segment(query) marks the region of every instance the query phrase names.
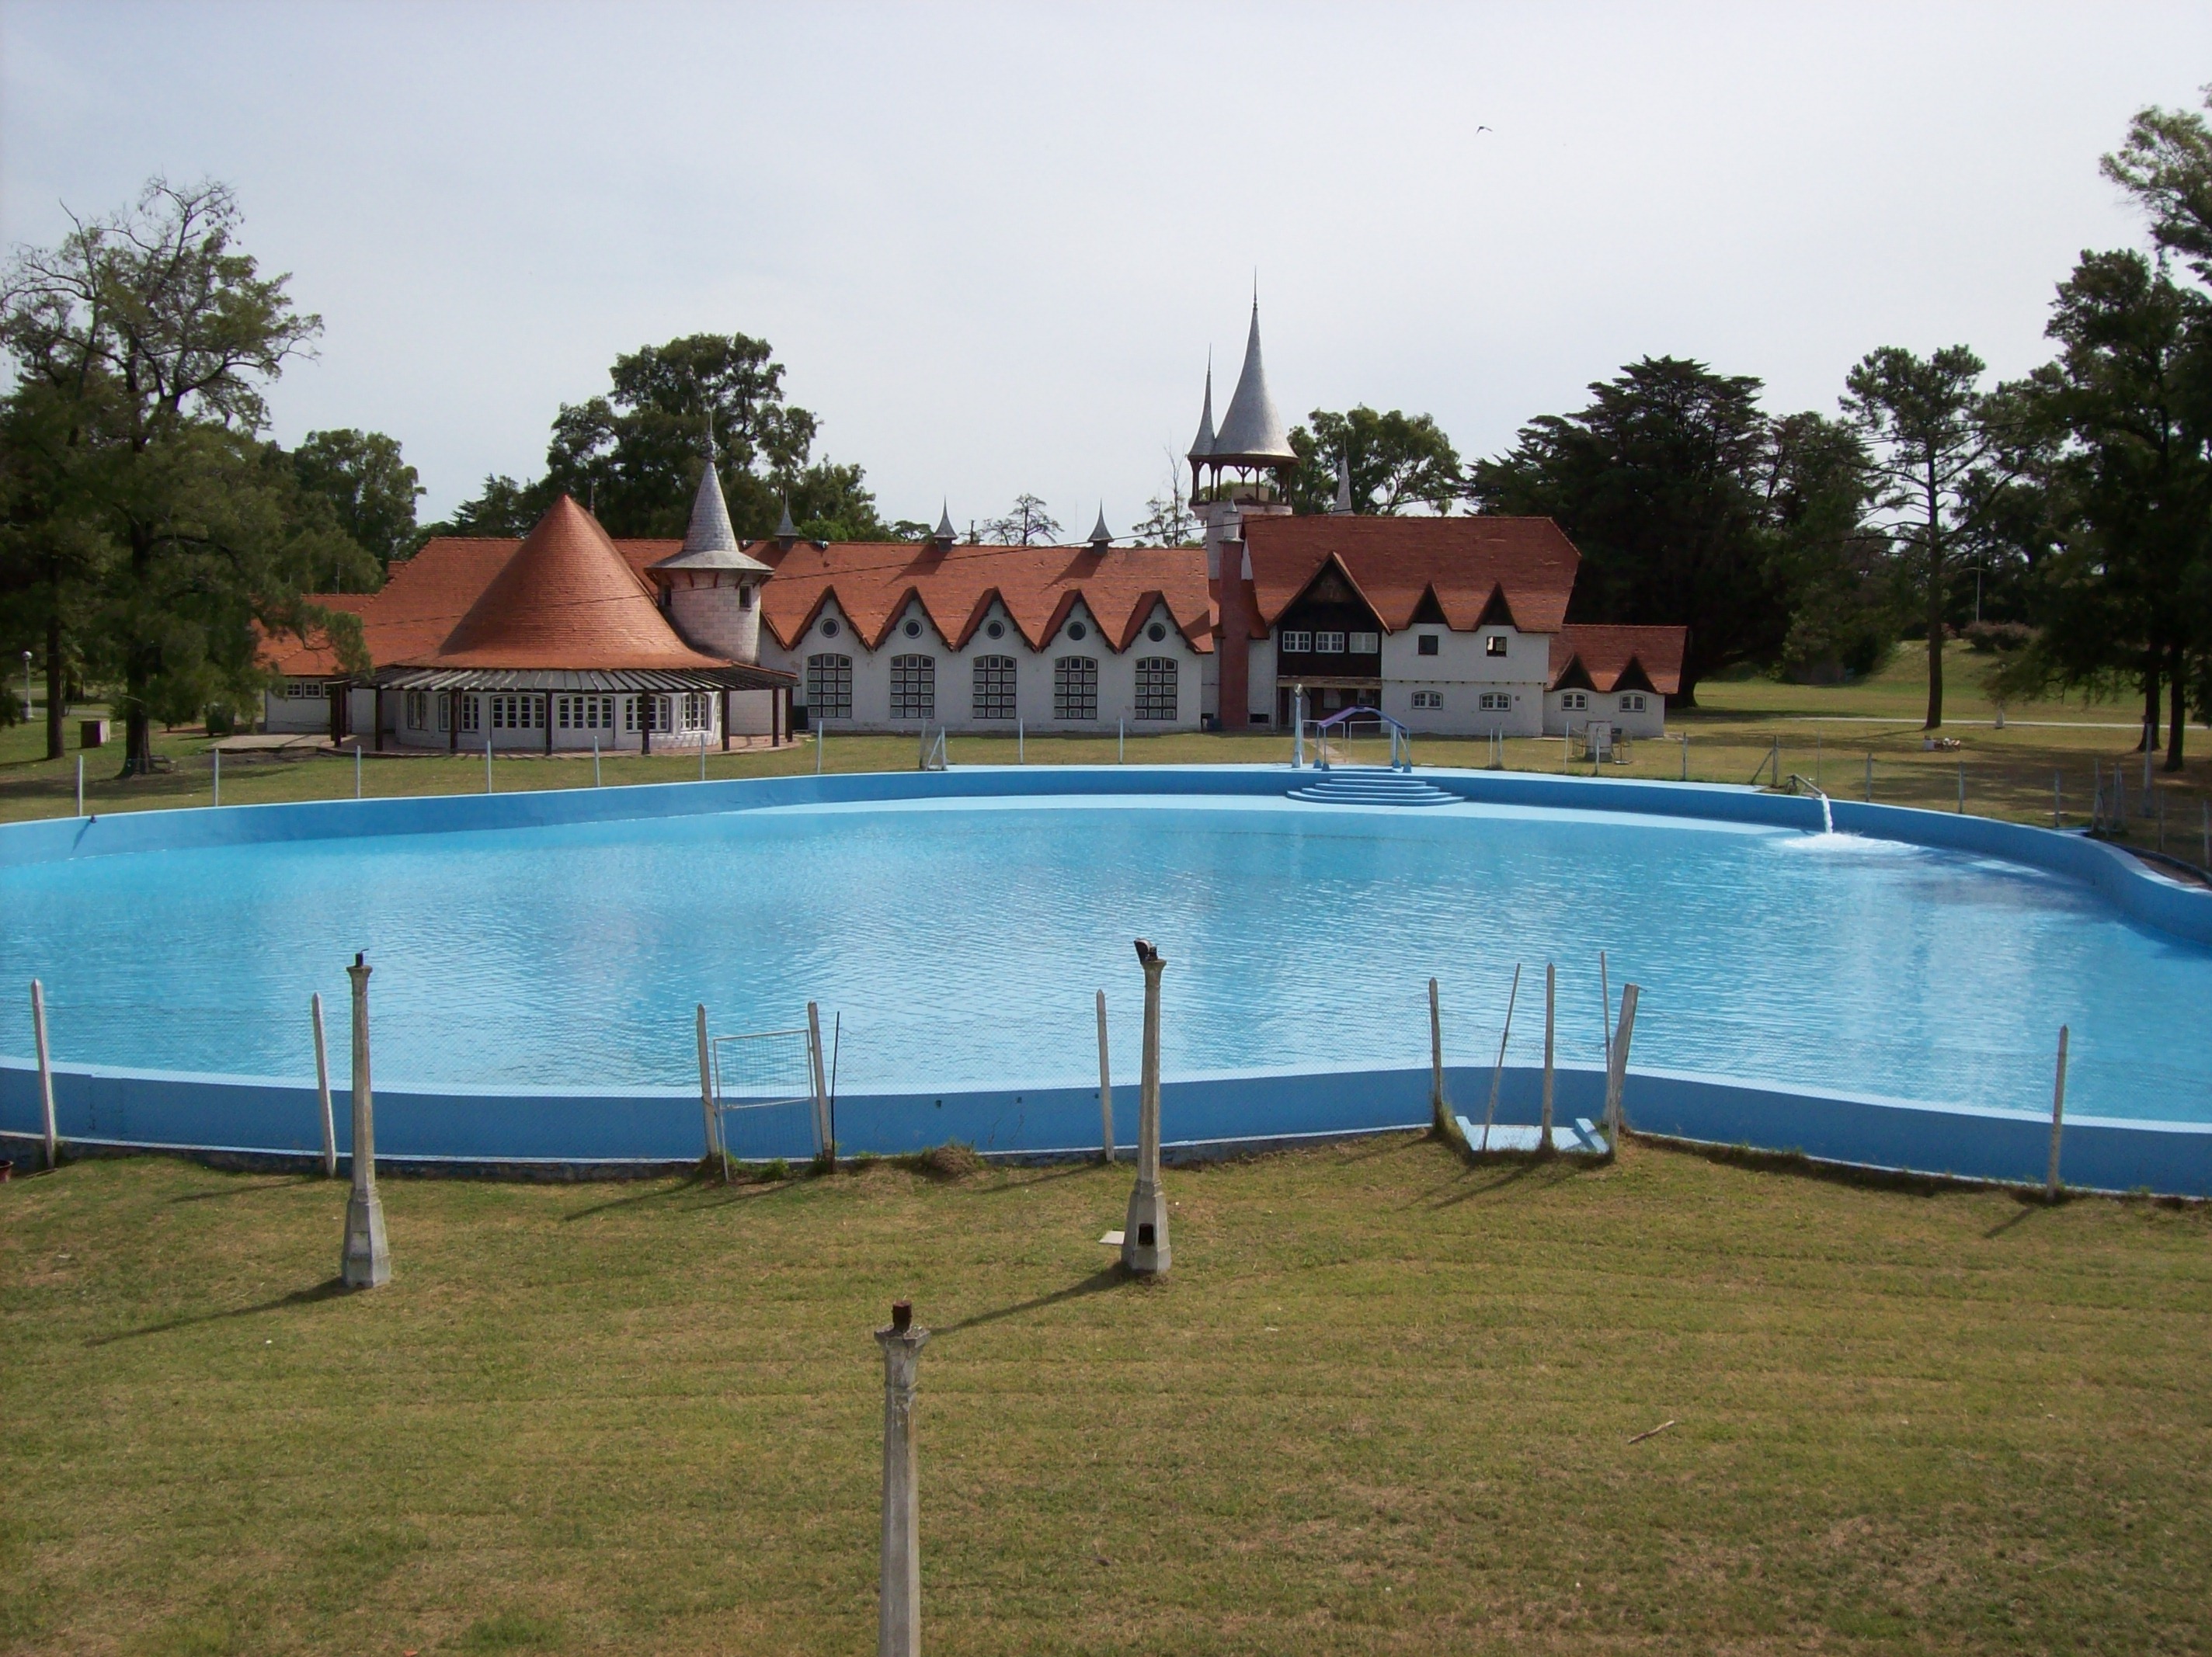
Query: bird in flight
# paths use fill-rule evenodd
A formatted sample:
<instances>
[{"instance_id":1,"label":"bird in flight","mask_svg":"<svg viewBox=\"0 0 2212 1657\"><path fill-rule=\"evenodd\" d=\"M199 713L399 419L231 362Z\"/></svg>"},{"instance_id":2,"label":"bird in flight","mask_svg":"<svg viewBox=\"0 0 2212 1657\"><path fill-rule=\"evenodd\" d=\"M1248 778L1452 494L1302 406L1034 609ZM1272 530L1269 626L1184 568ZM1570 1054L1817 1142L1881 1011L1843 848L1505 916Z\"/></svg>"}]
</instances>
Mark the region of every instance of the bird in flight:
<instances>
[{"instance_id":1,"label":"bird in flight","mask_svg":"<svg viewBox=\"0 0 2212 1657\"><path fill-rule=\"evenodd\" d=\"M1478 133L1493 131L1494 130L1486 125L1479 125L1477 129Z\"/></svg>"}]
</instances>

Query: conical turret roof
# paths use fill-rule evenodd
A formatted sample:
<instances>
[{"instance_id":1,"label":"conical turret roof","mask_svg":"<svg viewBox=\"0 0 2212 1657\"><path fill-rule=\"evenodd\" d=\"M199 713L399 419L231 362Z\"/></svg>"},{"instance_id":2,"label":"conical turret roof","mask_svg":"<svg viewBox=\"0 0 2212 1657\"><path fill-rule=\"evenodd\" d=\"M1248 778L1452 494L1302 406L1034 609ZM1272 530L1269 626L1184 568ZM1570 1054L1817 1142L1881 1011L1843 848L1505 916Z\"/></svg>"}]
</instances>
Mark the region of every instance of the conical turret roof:
<instances>
[{"instance_id":1,"label":"conical turret roof","mask_svg":"<svg viewBox=\"0 0 2212 1657\"><path fill-rule=\"evenodd\" d=\"M1263 364L1255 299L1254 302L1245 361L1229 407L1206 458L1213 464L1267 466L1296 463L1297 456L1268 390Z\"/></svg>"},{"instance_id":2,"label":"conical turret roof","mask_svg":"<svg viewBox=\"0 0 2212 1657\"><path fill-rule=\"evenodd\" d=\"M1102 502L1095 525L1089 539L1089 543L1095 548L1103 549L1110 544L1113 538L1103 517Z\"/></svg>"},{"instance_id":3,"label":"conical turret roof","mask_svg":"<svg viewBox=\"0 0 2212 1657\"><path fill-rule=\"evenodd\" d=\"M1200 425L1187 457L1192 462L1202 461L1212 454L1216 441L1212 404L1212 379L1210 354L1205 383L1204 401Z\"/></svg>"},{"instance_id":4,"label":"conical turret roof","mask_svg":"<svg viewBox=\"0 0 2212 1657\"><path fill-rule=\"evenodd\" d=\"M787 498L781 502L781 510L775 537L780 542L788 543L797 538L798 532L793 520Z\"/></svg>"},{"instance_id":5,"label":"conical turret roof","mask_svg":"<svg viewBox=\"0 0 2212 1657\"><path fill-rule=\"evenodd\" d=\"M736 535L710 451L702 470L681 551L651 566L655 569L725 569L767 573L769 566L744 553Z\"/></svg>"},{"instance_id":6,"label":"conical turret roof","mask_svg":"<svg viewBox=\"0 0 2212 1657\"><path fill-rule=\"evenodd\" d=\"M942 507L939 524L933 533L932 538L949 545L956 540L957 533L949 517L949 501Z\"/></svg>"},{"instance_id":7,"label":"conical turret roof","mask_svg":"<svg viewBox=\"0 0 2212 1657\"><path fill-rule=\"evenodd\" d=\"M456 625L428 665L458 668L680 671L723 667L727 662L689 648L664 618L641 580L596 521L571 498L563 495L538 524Z\"/></svg>"},{"instance_id":8,"label":"conical turret roof","mask_svg":"<svg viewBox=\"0 0 2212 1657\"><path fill-rule=\"evenodd\" d=\"M1330 509L1332 515L1352 515L1355 510L1352 500L1351 481L1351 469L1348 455L1340 456L1338 470L1337 489L1334 501Z\"/></svg>"}]
</instances>

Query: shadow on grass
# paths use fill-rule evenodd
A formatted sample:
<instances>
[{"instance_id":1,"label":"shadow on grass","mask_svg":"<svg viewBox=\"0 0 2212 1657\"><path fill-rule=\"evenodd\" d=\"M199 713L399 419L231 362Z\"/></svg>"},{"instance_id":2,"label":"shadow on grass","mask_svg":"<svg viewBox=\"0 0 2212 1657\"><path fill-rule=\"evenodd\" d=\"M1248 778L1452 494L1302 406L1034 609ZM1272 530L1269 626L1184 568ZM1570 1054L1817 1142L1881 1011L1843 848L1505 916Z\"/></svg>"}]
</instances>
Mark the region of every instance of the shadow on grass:
<instances>
[{"instance_id":1,"label":"shadow on grass","mask_svg":"<svg viewBox=\"0 0 2212 1657\"><path fill-rule=\"evenodd\" d=\"M1001 1183L981 1187L977 1194L999 1194L1011 1191L1031 1189L1037 1186L1103 1170L1106 1166L1102 1160L1095 1157L1086 1161L1056 1166L1031 1178L1009 1179ZM1122 1166L1117 1158L1116 1168Z\"/></svg>"},{"instance_id":2,"label":"shadow on grass","mask_svg":"<svg viewBox=\"0 0 2212 1657\"><path fill-rule=\"evenodd\" d=\"M284 1192L307 1186L337 1186L337 1181L326 1179L318 1172L278 1179L230 1183L218 1188L179 1194L168 1199L172 1205L181 1205L244 1196Z\"/></svg>"},{"instance_id":3,"label":"shadow on grass","mask_svg":"<svg viewBox=\"0 0 2212 1657\"><path fill-rule=\"evenodd\" d=\"M1117 1262L1061 1289L994 1310L978 1314L931 1332L939 1338L1039 1310L1067 1302L1102 1293L1135 1281Z\"/></svg>"},{"instance_id":4,"label":"shadow on grass","mask_svg":"<svg viewBox=\"0 0 2212 1657\"><path fill-rule=\"evenodd\" d=\"M749 1181L723 1185L718 1176L694 1176L675 1185L659 1187L633 1194L598 1202L562 1215L563 1224L601 1215L611 1211L685 1199L693 1199L692 1207L710 1211L734 1203L761 1199L775 1193L797 1190L805 1182L800 1178Z\"/></svg>"},{"instance_id":5,"label":"shadow on grass","mask_svg":"<svg viewBox=\"0 0 2212 1657\"><path fill-rule=\"evenodd\" d=\"M345 1296L349 1293L341 1278L334 1278L316 1285L252 1305L171 1319L157 1323L88 1339L85 1344L92 1349L123 1341L156 1335L196 1326L257 1315L291 1307L313 1304Z\"/></svg>"}]
</instances>

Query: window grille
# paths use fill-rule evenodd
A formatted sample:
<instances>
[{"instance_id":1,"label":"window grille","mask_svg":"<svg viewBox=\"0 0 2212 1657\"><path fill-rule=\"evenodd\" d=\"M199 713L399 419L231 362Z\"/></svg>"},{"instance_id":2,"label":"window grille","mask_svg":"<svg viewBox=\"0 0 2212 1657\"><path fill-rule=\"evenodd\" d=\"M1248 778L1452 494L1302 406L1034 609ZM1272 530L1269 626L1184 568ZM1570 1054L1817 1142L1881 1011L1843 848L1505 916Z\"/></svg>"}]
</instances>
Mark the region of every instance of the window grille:
<instances>
[{"instance_id":1,"label":"window grille","mask_svg":"<svg viewBox=\"0 0 2212 1657\"><path fill-rule=\"evenodd\" d=\"M1443 697L1440 692L1431 690L1416 690L1412 693L1412 706L1416 709L1441 709L1443 706Z\"/></svg>"},{"instance_id":2,"label":"window grille","mask_svg":"<svg viewBox=\"0 0 2212 1657\"><path fill-rule=\"evenodd\" d=\"M972 717L977 720L1008 720L1016 718L1016 661L1011 656L986 654L975 658L973 665L972 694Z\"/></svg>"},{"instance_id":3,"label":"window grille","mask_svg":"<svg viewBox=\"0 0 2212 1657\"><path fill-rule=\"evenodd\" d=\"M1312 633L1303 629L1286 629L1280 635L1282 651L1287 654L1309 654L1312 648Z\"/></svg>"},{"instance_id":4,"label":"window grille","mask_svg":"<svg viewBox=\"0 0 2212 1657\"><path fill-rule=\"evenodd\" d=\"M1054 664L1054 719L1065 721L1093 722L1097 719L1098 659L1085 655L1057 658Z\"/></svg>"},{"instance_id":5,"label":"window grille","mask_svg":"<svg viewBox=\"0 0 2212 1657\"><path fill-rule=\"evenodd\" d=\"M1179 715L1179 664L1174 658L1139 659L1136 667L1135 718L1139 720L1174 721Z\"/></svg>"},{"instance_id":6,"label":"window grille","mask_svg":"<svg viewBox=\"0 0 2212 1657\"><path fill-rule=\"evenodd\" d=\"M1342 654L1346 649L1346 634L1340 631L1316 630L1314 635L1314 654Z\"/></svg>"},{"instance_id":7,"label":"window grille","mask_svg":"<svg viewBox=\"0 0 2212 1657\"><path fill-rule=\"evenodd\" d=\"M404 694L404 716L406 727L410 731L421 731L428 727L428 694L422 691L410 690Z\"/></svg>"},{"instance_id":8,"label":"window grille","mask_svg":"<svg viewBox=\"0 0 2212 1657\"><path fill-rule=\"evenodd\" d=\"M556 728L562 730L614 730L614 697L609 695L562 695L556 700Z\"/></svg>"},{"instance_id":9,"label":"window grille","mask_svg":"<svg viewBox=\"0 0 2212 1657\"><path fill-rule=\"evenodd\" d=\"M1619 705L1621 712L1644 712L1646 705L1644 695L1638 692L1620 695Z\"/></svg>"},{"instance_id":10,"label":"window grille","mask_svg":"<svg viewBox=\"0 0 2212 1657\"><path fill-rule=\"evenodd\" d=\"M491 728L495 730L533 730L541 728L543 724L543 699L539 695L526 693L501 693L489 696Z\"/></svg>"},{"instance_id":11,"label":"window grille","mask_svg":"<svg viewBox=\"0 0 2212 1657\"><path fill-rule=\"evenodd\" d=\"M695 732L710 730L713 723L710 692L687 692L683 695L681 701L682 727L684 731Z\"/></svg>"},{"instance_id":12,"label":"window grille","mask_svg":"<svg viewBox=\"0 0 2212 1657\"><path fill-rule=\"evenodd\" d=\"M289 680L286 684L284 694L287 700L320 700L326 695L325 687L323 682L309 680Z\"/></svg>"},{"instance_id":13,"label":"window grille","mask_svg":"<svg viewBox=\"0 0 2212 1657\"><path fill-rule=\"evenodd\" d=\"M810 719L817 724L826 719L851 719L853 706L853 658L841 653L818 653L809 656L806 666L806 691Z\"/></svg>"},{"instance_id":14,"label":"window grille","mask_svg":"<svg viewBox=\"0 0 2212 1657\"><path fill-rule=\"evenodd\" d=\"M474 695L458 695L460 707L460 731L472 732L480 730L480 709L483 698Z\"/></svg>"},{"instance_id":15,"label":"window grille","mask_svg":"<svg viewBox=\"0 0 2212 1657\"><path fill-rule=\"evenodd\" d=\"M634 733L641 730L651 733L665 733L671 730L671 698L665 695L641 695L625 699L624 730Z\"/></svg>"},{"instance_id":16,"label":"window grille","mask_svg":"<svg viewBox=\"0 0 2212 1657\"><path fill-rule=\"evenodd\" d=\"M1354 632L1348 634L1348 649L1352 654L1375 654L1380 651L1380 634L1374 632Z\"/></svg>"},{"instance_id":17,"label":"window grille","mask_svg":"<svg viewBox=\"0 0 2212 1657\"><path fill-rule=\"evenodd\" d=\"M1506 712L1510 710L1512 700L1510 693L1496 692L1485 692L1480 695L1479 703L1480 710L1486 712Z\"/></svg>"},{"instance_id":18,"label":"window grille","mask_svg":"<svg viewBox=\"0 0 2212 1657\"><path fill-rule=\"evenodd\" d=\"M890 716L893 719L931 720L934 719L934 656L925 654L908 654L893 657L891 664Z\"/></svg>"},{"instance_id":19,"label":"window grille","mask_svg":"<svg viewBox=\"0 0 2212 1657\"><path fill-rule=\"evenodd\" d=\"M1486 636L1485 646L1486 655L1492 657L1503 657L1508 654L1509 642L1508 636L1501 633L1494 633Z\"/></svg>"}]
</instances>

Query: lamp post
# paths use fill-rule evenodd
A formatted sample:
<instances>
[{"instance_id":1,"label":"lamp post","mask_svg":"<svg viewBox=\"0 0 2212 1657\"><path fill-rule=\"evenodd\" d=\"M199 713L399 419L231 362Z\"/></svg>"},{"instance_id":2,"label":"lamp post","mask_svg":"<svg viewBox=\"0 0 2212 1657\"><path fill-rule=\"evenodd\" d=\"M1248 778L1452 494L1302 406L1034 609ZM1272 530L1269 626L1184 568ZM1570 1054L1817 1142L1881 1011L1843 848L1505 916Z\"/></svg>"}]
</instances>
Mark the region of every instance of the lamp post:
<instances>
[{"instance_id":1,"label":"lamp post","mask_svg":"<svg viewBox=\"0 0 2212 1657\"><path fill-rule=\"evenodd\" d=\"M1134 947L1146 979L1137 1180L1127 1210L1121 1253L1122 1265L1131 1272L1149 1276L1167 1273L1171 1262L1167 1206L1159 1188L1160 1122L1159 1118L1159 1043L1161 977L1166 962L1147 940L1137 939Z\"/></svg>"}]
</instances>

